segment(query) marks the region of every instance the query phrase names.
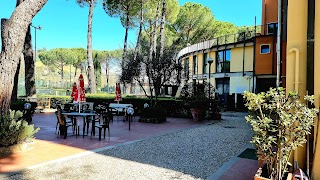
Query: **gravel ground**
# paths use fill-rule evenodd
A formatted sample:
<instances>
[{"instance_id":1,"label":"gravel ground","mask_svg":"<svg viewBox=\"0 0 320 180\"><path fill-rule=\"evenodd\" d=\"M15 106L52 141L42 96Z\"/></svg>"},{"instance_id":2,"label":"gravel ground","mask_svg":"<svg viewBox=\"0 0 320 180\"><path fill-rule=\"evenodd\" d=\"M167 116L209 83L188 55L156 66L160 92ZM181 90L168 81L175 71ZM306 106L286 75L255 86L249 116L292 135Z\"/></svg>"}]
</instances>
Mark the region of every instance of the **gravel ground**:
<instances>
[{"instance_id":1,"label":"gravel ground","mask_svg":"<svg viewBox=\"0 0 320 180\"><path fill-rule=\"evenodd\" d=\"M71 160L59 162L44 166L11 176L6 179L206 179L233 156L238 155L248 144L251 138L250 127L244 120L244 113L229 113L223 113L223 120L219 122L211 124L157 136L133 143L120 146Z\"/></svg>"}]
</instances>

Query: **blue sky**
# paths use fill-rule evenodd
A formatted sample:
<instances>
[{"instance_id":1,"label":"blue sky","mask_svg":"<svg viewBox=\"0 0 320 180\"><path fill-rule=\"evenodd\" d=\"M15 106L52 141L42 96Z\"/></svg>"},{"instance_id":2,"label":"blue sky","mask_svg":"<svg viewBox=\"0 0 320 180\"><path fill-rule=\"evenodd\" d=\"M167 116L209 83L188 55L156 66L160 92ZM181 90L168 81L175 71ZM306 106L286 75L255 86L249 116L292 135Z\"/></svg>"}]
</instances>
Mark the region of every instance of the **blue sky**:
<instances>
[{"instance_id":1,"label":"blue sky","mask_svg":"<svg viewBox=\"0 0 320 180\"><path fill-rule=\"evenodd\" d=\"M37 32L37 49L44 48L49 49L62 47L61 48L81 47L86 48L87 34L87 27L88 7L81 8L76 2L76 0L48 0L48 2L40 12L35 17L32 22L34 26L42 25L42 30ZM232 22L236 25L241 26L245 25L247 26L254 25L254 17L257 16L257 24L261 24L261 0L247 0L243 1L237 0L179 0L179 4L182 5L186 2L193 2L200 3L210 8L215 16L216 20ZM110 50L122 48L123 44L125 29L121 26L119 18L110 18L104 11L101 5L98 5L95 9L93 19L93 49L100 50ZM0 18L9 18L14 10L16 2L15 0L0 0ZM129 36L129 42L135 42L136 36L136 29L130 31ZM34 30L32 30L32 35L34 35Z\"/></svg>"}]
</instances>

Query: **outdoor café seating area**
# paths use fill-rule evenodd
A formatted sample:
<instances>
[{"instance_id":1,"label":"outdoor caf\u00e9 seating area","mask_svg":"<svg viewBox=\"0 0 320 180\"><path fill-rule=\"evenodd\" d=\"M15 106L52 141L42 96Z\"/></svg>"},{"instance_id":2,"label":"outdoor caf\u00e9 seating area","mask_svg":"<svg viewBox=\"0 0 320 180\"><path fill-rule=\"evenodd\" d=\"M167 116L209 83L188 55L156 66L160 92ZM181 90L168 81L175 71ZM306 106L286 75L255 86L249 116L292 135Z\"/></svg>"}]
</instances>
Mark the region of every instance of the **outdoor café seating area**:
<instances>
[{"instance_id":1,"label":"outdoor caf\u00e9 seating area","mask_svg":"<svg viewBox=\"0 0 320 180\"><path fill-rule=\"evenodd\" d=\"M108 134L108 138L110 138L110 128L109 123L115 121L128 121L128 129L130 130L131 121L133 120L134 110L132 104L122 104L118 103L102 104L96 105L95 108L93 102L78 102L74 103L59 104L55 113L57 118L56 131L57 135L62 135L65 139L71 135L86 137L85 136L96 136L96 130L98 130L99 140L101 140L103 134L104 139L106 136L106 130ZM72 129L72 134L68 133L68 128Z\"/></svg>"}]
</instances>

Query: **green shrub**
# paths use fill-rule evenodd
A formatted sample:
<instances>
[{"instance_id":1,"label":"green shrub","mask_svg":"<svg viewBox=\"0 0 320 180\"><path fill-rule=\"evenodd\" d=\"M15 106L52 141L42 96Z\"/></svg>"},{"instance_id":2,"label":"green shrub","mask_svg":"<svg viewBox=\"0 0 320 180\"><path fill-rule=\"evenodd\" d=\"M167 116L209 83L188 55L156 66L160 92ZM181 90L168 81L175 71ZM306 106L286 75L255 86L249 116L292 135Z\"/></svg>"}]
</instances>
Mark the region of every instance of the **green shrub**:
<instances>
[{"instance_id":1,"label":"green shrub","mask_svg":"<svg viewBox=\"0 0 320 180\"><path fill-rule=\"evenodd\" d=\"M35 133L39 132L39 128L35 129L33 125L28 125L27 121L22 120L18 120L22 117L22 112L18 111L10 111L10 115L8 116L4 116L0 117L0 147L5 147L12 146L16 144L19 144L26 141L28 139L33 138Z\"/></svg>"},{"instance_id":2,"label":"green shrub","mask_svg":"<svg viewBox=\"0 0 320 180\"><path fill-rule=\"evenodd\" d=\"M24 109L24 104L26 103L30 103L31 105L31 112L33 113L37 106L37 103L35 102L31 102L27 101L17 100L18 101L13 101L11 104L10 109L12 110L19 111L23 111Z\"/></svg>"},{"instance_id":3,"label":"green shrub","mask_svg":"<svg viewBox=\"0 0 320 180\"><path fill-rule=\"evenodd\" d=\"M297 92L289 92L287 96L285 89L281 87L278 88L272 88L268 91L257 94L245 91L244 96L246 102L245 106L249 109L250 115L246 116L246 120L251 126L254 134L251 143L256 147L260 159L265 161L267 165L269 178L272 179L278 179L278 177L283 177L286 172L287 164L293 151L307 142L306 137L311 131L314 119L318 113L318 109L314 108L309 108L303 101L302 103ZM314 96L305 96L304 100L312 104L314 101Z\"/></svg>"},{"instance_id":4,"label":"green shrub","mask_svg":"<svg viewBox=\"0 0 320 180\"><path fill-rule=\"evenodd\" d=\"M166 113L164 109L160 108L145 108L141 110L141 116L139 122L156 123L161 123L166 121Z\"/></svg>"}]
</instances>

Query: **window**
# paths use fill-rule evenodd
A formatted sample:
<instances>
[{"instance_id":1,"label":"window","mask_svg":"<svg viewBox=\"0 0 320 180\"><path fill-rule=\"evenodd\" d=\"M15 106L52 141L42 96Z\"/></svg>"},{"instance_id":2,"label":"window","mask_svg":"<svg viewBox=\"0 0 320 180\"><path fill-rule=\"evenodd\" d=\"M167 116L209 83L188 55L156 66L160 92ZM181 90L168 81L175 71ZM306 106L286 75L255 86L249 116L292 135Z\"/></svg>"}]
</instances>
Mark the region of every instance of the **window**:
<instances>
[{"instance_id":1,"label":"window","mask_svg":"<svg viewBox=\"0 0 320 180\"><path fill-rule=\"evenodd\" d=\"M203 55L203 74L206 74L208 71L208 55L209 54L205 53Z\"/></svg>"},{"instance_id":2,"label":"window","mask_svg":"<svg viewBox=\"0 0 320 180\"><path fill-rule=\"evenodd\" d=\"M188 58L184 60L184 68L185 78L188 78L189 76L189 58Z\"/></svg>"},{"instance_id":3,"label":"window","mask_svg":"<svg viewBox=\"0 0 320 180\"><path fill-rule=\"evenodd\" d=\"M197 56L193 56L193 75L198 74L198 69Z\"/></svg>"},{"instance_id":4,"label":"window","mask_svg":"<svg viewBox=\"0 0 320 180\"><path fill-rule=\"evenodd\" d=\"M270 45L268 44L263 44L262 46L261 44L260 53L261 54L266 54L270 53Z\"/></svg>"},{"instance_id":5,"label":"window","mask_svg":"<svg viewBox=\"0 0 320 180\"><path fill-rule=\"evenodd\" d=\"M231 53L230 55L231 51L229 50L222 50L224 51L219 51L217 52L216 63L216 72L230 72L230 67Z\"/></svg>"},{"instance_id":6,"label":"window","mask_svg":"<svg viewBox=\"0 0 320 180\"><path fill-rule=\"evenodd\" d=\"M267 34L277 34L278 24L277 22L273 23L269 23L267 26Z\"/></svg>"},{"instance_id":7,"label":"window","mask_svg":"<svg viewBox=\"0 0 320 180\"><path fill-rule=\"evenodd\" d=\"M216 78L216 93L220 94L219 95L227 93L225 94L229 94L230 88L230 78Z\"/></svg>"}]
</instances>

